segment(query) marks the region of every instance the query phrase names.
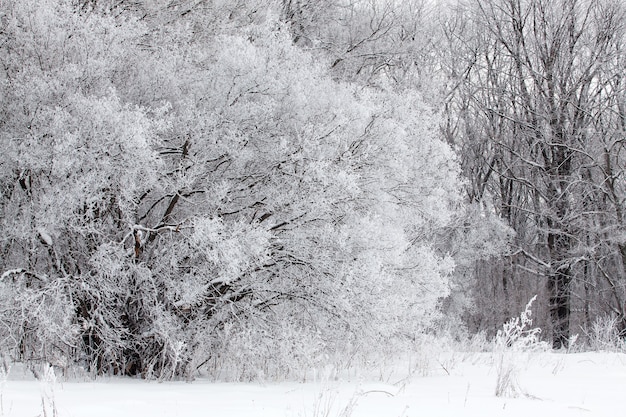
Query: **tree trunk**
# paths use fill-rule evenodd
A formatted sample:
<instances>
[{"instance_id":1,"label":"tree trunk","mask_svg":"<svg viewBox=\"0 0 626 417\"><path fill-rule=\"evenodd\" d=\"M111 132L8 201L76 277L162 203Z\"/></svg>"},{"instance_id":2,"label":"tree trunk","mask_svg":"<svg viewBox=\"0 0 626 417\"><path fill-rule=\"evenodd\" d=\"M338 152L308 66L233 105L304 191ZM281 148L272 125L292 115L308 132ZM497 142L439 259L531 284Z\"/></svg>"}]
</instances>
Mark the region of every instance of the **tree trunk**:
<instances>
[{"instance_id":1,"label":"tree trunk","mask_svg":"<svg viewBox=\"0 0 626 417\"><path fill-rule=\"evenodd\" d=\"M563 266L552 273L548 278L548 288L550 296L550 313L553 329L552 344L554 349L566 348L569 346L570 330L571 270L569 266Z\"/></svg>"}]
</instances>

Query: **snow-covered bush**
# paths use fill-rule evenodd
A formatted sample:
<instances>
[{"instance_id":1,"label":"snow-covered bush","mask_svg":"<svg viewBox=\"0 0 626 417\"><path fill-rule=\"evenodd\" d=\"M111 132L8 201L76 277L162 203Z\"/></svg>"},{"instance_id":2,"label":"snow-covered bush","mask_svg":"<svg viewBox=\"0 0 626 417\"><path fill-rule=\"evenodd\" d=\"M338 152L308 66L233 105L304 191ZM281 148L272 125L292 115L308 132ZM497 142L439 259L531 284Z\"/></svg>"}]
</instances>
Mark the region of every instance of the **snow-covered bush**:
<instances>
[{"instance_id":1,"label":"snow-covered bush","mask_svg":"<svg viewBox=\"0 0 626 417\"><path fill-rule=\"evenodd\" d=\"M619 329L620 320L616 315L596 318L589 329L585 333L587 346L592 350L597 351L626 351L626 342Z\"/></svg>"}]
</instances>

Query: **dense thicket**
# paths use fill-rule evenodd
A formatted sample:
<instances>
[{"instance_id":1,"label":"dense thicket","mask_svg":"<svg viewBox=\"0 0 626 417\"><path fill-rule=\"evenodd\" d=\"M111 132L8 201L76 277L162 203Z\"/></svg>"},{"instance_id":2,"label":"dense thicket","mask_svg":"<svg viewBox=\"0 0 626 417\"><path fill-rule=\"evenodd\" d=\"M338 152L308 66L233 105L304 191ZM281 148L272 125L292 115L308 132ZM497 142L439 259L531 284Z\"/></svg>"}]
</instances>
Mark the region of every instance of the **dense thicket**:
<instances>
[{"instance_id":1,"label":"dense thicket","mask_svg":"<svg viewBox=\"0 0 626 417\"><path fill-rule=\"evenodd\" d=\"M115 2L47 0L3 1L0 6L0 87L3 101L0 118L0 273L0 347L18 360L46 361L59 366L82 364L95 372L162 377L191 376L200 369L234 368L237 378L288 374L293 368L312 365L335 355L345 357L390 346L389 341L413 337L436 318L436 303L447 294L452 262L438 255L435 239L450 221L460 201L458 171L451 149L437 138L438 119L414 89L385 88L382 77L377 85L331 72L340 66L331 55L314 53L301 46L299 27L286 2Z\"/></svg>"}]
</instances>

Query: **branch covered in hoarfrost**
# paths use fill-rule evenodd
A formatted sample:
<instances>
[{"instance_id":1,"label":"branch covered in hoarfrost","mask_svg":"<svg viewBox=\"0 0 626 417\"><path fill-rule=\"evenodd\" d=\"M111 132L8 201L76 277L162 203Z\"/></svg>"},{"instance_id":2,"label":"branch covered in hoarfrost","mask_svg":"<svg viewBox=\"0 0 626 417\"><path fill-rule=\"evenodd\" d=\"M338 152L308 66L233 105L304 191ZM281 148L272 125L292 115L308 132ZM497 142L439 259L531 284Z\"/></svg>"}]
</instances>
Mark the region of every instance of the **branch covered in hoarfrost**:
<instances>
[{"instance_id":1,"label":"branch covered in hoarfrost","mask_svg":"<svg viewBox=\"0 0 626 417\"><path fill-rule=\"evenodd\" d=\"M0 277L0 281L2 281L12 275L27 275L31 277L35 278L43 282L46 282L47 280L45 276L43 277L36 274L31 271L28 271L22 268L17 268L19 269L13 269L5 271Z\"/></svg>"}]
</instances>

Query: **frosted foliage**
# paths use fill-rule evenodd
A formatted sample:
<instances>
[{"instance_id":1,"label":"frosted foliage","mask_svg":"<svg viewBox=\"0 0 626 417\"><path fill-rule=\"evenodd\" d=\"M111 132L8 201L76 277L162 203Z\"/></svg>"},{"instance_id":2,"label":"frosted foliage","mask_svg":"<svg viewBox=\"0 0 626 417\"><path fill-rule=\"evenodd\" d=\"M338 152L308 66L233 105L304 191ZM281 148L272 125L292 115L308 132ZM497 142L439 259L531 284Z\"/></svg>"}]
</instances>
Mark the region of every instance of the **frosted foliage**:
<instances>
[{"instance_id":1,"label":"frosted foliage","mask_svg":"<svg viewBox=\"0 0 626 417\"><path fill-rule=\"evenodd\" d=\"M373 126L381 139L368 150L376 155L376 175L379 181L370 183L370 187L376 187L382 201L392 203L391 207L401 212L393 214L405 219L408 227L425 232L432 228L438 228L449 223L461 203L459 194L460 172L451 149L447 145L436 139L438 127L438 117L419 98L385 93L372 94L371 100L380 105L380 123ZM386 212L389 208L383 205ZM422 117L414 117L417 113Z\"/></svg>"},{"instance_id":2,"label":"frosted foliage","mask_svg":"<svg viewBox=\"0 0 626 417\"><path fill-rule=\"evenodd\" d=\"M589 329L585 329L585 335L587 339L587 343L590 348L595 351L619 351L624 352L626 349L626 342L624 339L619 327L619 318L615 315L598 318L594 321Z\"/></svg>"},{"instance_id":3,"label":"frosted foliage","mask_svg":"<svg viewBox=\"0 0 626 417\"><path fill-rule=\"evenodd\" d=\"M500 350L505 349L515 349L521 351L527 351L534 348L543 347L539 340L540 328L533 328L531 316L532 315L531 306L536 299L535 295L528 303L524 311L520 313L520 317L515 317L511 319L504 324L502 329L498 331L495 341L496 349Z\"/></svg>"},{"instance_id":4,"label":"frosted foliage","mask_svg":"<svg viewBox=\"0 0 626 417\"><path fill-rule=\"evenodd\" d=\"M258 228L242 223L225 224L219 219L199 219L194 225L193 233L189 240L191 245L203 259L203 264L215 271L218 275L212 278L210 282L215 283L222 282L227 284L241 275L252 266L260 264L268 259L269 234L264 228Z\"/></svg>"},{"instance_id":5,"label":"frosted foliage","mask_svg":"<svg viewBox=\"0 0 626 417\"><path fill-rule=\"evenodd\" d=\"M0 308L2 312L3 324L0 334L0 347L5 351L18 351L24 356L19 359L27 360L46 357L48 361L54 365L64 367L68 365L67 361L71 343L78 332L72 318L71 304L64 290L64 282L59 282L49 285L41 281L45 277L35 277L20 273L13 276L12 284L4 281L0 283L0 289L2 296L0 300ZM27 351L19 351L21 345L27 345L31 348Z\"/></svg>"},{"instance_id":6,"label":"frosted foliage","mask_svg":"<svg viewBox=\"0 0 626 417\"><path fill-rule=\"evenodd\" d=\"M509 246L515 234L514 230L508 226L492 212L477 205L468 206L464 219L467 226L463 229L458 230L459 235L455 236L457 246L459 253L457 257L460 261L469 263L473 262L477 259L488 259L499 255L505 252Z\"/></svg>"},{"instance_id":7,"label":"frosted foliage","mask_svg":"<svg viewBox=\"0 0 626 417\"><path fill-rule=\"evenodd\" d=\"M448 294L448 280L454 264L435 250L435 232L448 224L459 204L459 174L450 149L436 138L436 116L417 98L370 90L333 80L324 64L296 46L270 7L255 15L244 5L215 4L215 8L199 8L184 18L158 2L151 3L140 22L129 14L76 13L69 1L2 2L10 36L0 49L8 75L0 87L6 99L6 120L0 127L3 148L0 213L2 293L3 348L20 359L58 360L81 365L95 373L113 373L154 378L192 377L199 372L225 373L231 378L276 378L297 374L299 369L343 357L393 348L395 341L411 340L436 318L439 300Z\"/></svg>"}]
</instances>

